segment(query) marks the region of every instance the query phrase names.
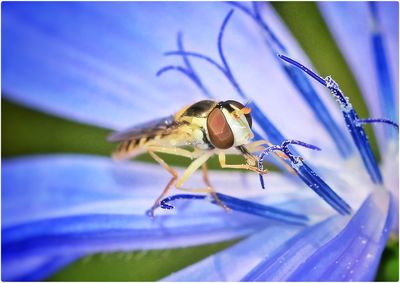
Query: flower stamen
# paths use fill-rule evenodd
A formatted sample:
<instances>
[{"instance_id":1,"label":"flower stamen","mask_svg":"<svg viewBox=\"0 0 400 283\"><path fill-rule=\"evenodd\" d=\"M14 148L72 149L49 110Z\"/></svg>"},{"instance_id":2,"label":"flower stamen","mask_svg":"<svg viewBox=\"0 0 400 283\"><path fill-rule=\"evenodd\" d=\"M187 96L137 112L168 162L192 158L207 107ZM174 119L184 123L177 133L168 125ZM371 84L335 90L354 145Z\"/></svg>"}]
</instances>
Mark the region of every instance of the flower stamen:
<instances>
[{"instance_id":1,"label":"flower stamen","mask_svg":"<svg viewBox=\"0 0 400 283\"><path fill-rule=\"evenodd\" d=\"M345 215L351 213L351 207L327 185L307 164L305 164L302 157L294 155L287 146L292 145L298 145L314 150L322 150L318 147L301 141L295 140L286 140L280 145L273 145L266 148L259 156L258 168L263 171L263 161L265 156L275 151L280 151L284 153L288 158L290 160L290 164L293 169L306 184L332 207L341 214ZM264 181L262 176L260 173L260 182L263 189L265 189Z\"/></svg>"},{"instance_id":2,"label":"flower stamen","mask_svg":"<svg viewBox=\"0 0 400 283\"><path fill-rule=\"evenodd\" d=\"M358 122L360 125L364 124L381 123L390 125L394 127L398 130L399 130L399 125L396 123L390 120L386 119L376 118L378 119L372 118L368 118L366 119L359 119Z\"/></svg>"},{"instance_id":3,"label":"flower stamen","mask_svg":"<svg viewBox=\"0 0 400 283\"><path fill-rule=\"evenodd\" d=\"M184 66L175 66L171 65L164 67L158 71L157 70L156 76L160 76L166 72L172 70L178 71L185 75L202 91L205 96L211 99L213 98L212 94L210 92L204 85L192 66L190 62L188 56L184 55L181 57L183 58ZM182 33L179 32L177 36L177 43L178 49L179 51L184 52L183 41L182 37L183 37Z\"/></svg>"},{"instance_id":4,"label":"flower stamen","mask_svg":"<svg viewBox=\"0 0 400 283\"><path fill-rule=\"evenodd\" d=\"M390 70L389 66L382 33L380 29L380 26L376 2L369 2L369 17L371 25L370 34L372 44L374 61L377 70L376 74L379 87L378 95L380 96L381 105L381 111L386 114L389 119L393 121L398 121L398 115L396 115L395 100L395 95L391 78L390 74ZM398 134L390 128L385 129L386 136L390 139L394 139L397 138Z\"/></svg>"},{"instance_id":5,"label":"flower stamen","mask_svg":"<svg viewBox=\"0 0 400 283\"><path fill-rule=\"evenodd\" d=\"M244 92L235 78L231 70L224 54L222 41L224 32L228 22L234 12L232 9L225 18L220 29L218 37L218 52L222 65L212 58L197 52L185 51L183 50L182 45L178 46L179 51L172 51L164 53L167 56L182 56L187 67L188 58L191 57L203 60L209 63L219 70L228 80L232 85L238 94L240 96L245 100L250 101L247 106L252 109L252 115L254 119L260 126L271 142L275 144L279 144L286 141L284 137L276 127L272 123L258 106L255 102L251 101ZM306 165L300 167L301 158L296 158L296 162L290 161L285 161L290 165L296 167L301 174L298 174L303 181L312 189L316 192L342 214L348 214L351 210L349 206L339 197L331 189L311 168ZM261 139L261 135L255 132L255 136L257 139ZM296 150L292 149L293 154L299 155ZM338 205L335 206L331 203L336 203L337 201ZM193 70L190 64L189 66L190 70Z\"/></svg>"},{"instance_id":6,"label":"flower stamen","mask_svg":"<svg viewBox=\"0 0 400 283\"><path fill-rule=\"evenodd\" d=\"M224 54L222 41L225 29L234 11L232 9L227 15L224 20L220 29L218 37L218 51L220 59L222 64L218 63L217 61L212 58L197 52L184 51L182 48L177 51L172 51L164 53L167 56L181 56L184 58L192 57L200 59L205 61L209 63L219 70L228 80L236 91L240 97L247 101L251 100L248 97L244 92L235 78L232 72ZM264 132L269 138L273 143L280 143L285 139L278 129L275 127L261 110L256 103L252 101L248 105L252 110L253 116L256 121L260 124ZM262 139L261 134L255 133L256 138Z\"/></svg>"},{"instance_id":7,"label":"flower stamen","mask_svg":"<svg viewBox=\"0 0 400 283\"><path fill-rule=\"evenodd\" d=\"M331 115L328 109L304 74L295 67L285 64L278 58L278 62L281 67L313 112L317 119L323 126L334 142L339 152L344 158L349 157L352 153L352 149L349 141L337 124ZM289 54L286 47L269 27L261 15L259 5L261 4L254 1L252 10L246 7L242 4L238 2L228 2L233 6L237 8L243 12L256 22L265 33L265 42L267 46L274 55L279 53L287 55Z\"/></svg>"},{"instance_id":8,"label":"flower stamen","mask_svg":"<svg viewBox=\"0 0 400 283\"><path fill-rule=\"evenodd\" d=\"M365 167L371 178L374 183L381 184L383 183L382 176L371 148L366 134L361 125L363 120L360 120L357 113L349 101L348 97L345 97L338 85L330 76L323 78L311 70L300 63L284 55L277 55L283 60L299 68L321 84L329 89L331 93L339 104L348 129L359 152L363 161ZM395 126L397 124L393 122L389 123Z\"/></svg>"},{"instance_id":9,"label":"flower stamen","mask_svg":"<svg viewBox=\"0 0 400 283\"><path fill-rule=\"evenodd\" d=\"M261 204L233 197L220 193L216 193L217 197L228 207L233 210L242 212L263 217L270 219L281 221L286 223L298 225L306 226L309 219L307 216L276 208L272 206L263 205ZM164 198L160 203L160 207L164 209L172 209L175 207L169 204L169 203L173 201L181 199L192 200L205 200L210 202L213 204L219 205L216 200L208 195L177 194L179 195L174 195Z\"/></svg>"}]
</instances>

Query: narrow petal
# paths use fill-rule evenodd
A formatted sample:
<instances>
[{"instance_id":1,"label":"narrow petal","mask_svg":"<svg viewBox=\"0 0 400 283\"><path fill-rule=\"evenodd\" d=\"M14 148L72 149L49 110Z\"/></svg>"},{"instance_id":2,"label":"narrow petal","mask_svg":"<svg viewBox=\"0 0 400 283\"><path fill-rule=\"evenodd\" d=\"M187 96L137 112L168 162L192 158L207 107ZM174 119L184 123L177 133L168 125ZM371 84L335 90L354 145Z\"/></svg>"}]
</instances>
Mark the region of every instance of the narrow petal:
<instances>
[{"instance_id":1,"label":"narrow petal","mask_svg":"<svg viewBox=\"0 0 400 283\"><path fill-rule=\"evenodd\" d=\"M218 197L218 201L214 198L209 195L187 194L182 194L174 195L164 198L160 203L160 207L164 209L174 209L174 206L170 203L176 200L204 200L208 201L213 204L218 205L222 202L225 206L231 210L243 212L267 218L267 219L276 220L282 223L286 223L292 225L298 225L303 226L307 225L310 219L306 215L295 213L282 209L271 206L263 205L258 203L237 198L216 192L216 197Z\"/></svg>"},{"instance_id":2,"label":"narrow petal","mask_svg":"<svg viewBox=\"0 0 400 283\"><path fill-rule=\"evenodd\" d=\"M285 279L278 275L286 272L307 256L317 249L321 245L325 243L335 236L338 230L344 227L349 217L334 216L320 223L305 229L289 225L281 226L271 226L230 248L209 257L195 264L173 274L163 279L163 281L239 281L243 278L243 281L280 281ZM263 274L271 274L271 276L276 276L265 280L258 278L256 274L261 272ZM266 261L273 266L269 269ZM311 202L306 205L313 205ZM282 266L285 262L287 266Z\"/></svg>"},{"instance_id":3,"label":"narrow petal","mask_svg":"<svg viewBox=\"0 0 400 283\"><path fill-rule=\"evenodd\" d=\"M154 109L160 109L160 116L171 114L184 105L199 99L195 88L181 78L169 78L166 82L155 77L158 68L162 66L162 54L165 50L175 47L175 33L185 27L191 30L195 42L207 47L209 33L197 19L206 17L211 30L217 31L220 19L228 8L221 5L212 5L217 9L211 9L210 5L157 3L6 3L3 8L3 73L3 90L7 98L41 110L76 120L101 126L119 129L154 118Z\"/></svg>"},{"instance_id":4,"label":"narrow petal","mask_svg":"<svg viewBox=\"0 0 400 283\"><path fill-rule=\"evenodd\" d=\"M80 121L110 128L119 129L154 118L155 108L159 116L169 115L185 105L202 98L202 92L182 75L166 75L158 79L154 76L156 71L165 64L179 64L181 61L161 57L162 52L176 49L175 34L183 30L186 47L205 53L217 54L216 40L221 23L231 6L220 3L5 3L3 10L3 91L7 98L48 112ZM297 94L278 64L270 64L277 59L266 48L254 22L243 14L236 14L227 30L224 42L226 56L235 75L250 99L256 100L260 107L282 131L286 137L304 139L312 143L324 145L325 152L335 151L334 143L316 120L308 106ZM195 61L194 67L200 70L199 75L216 99L239 99L229 82L208 65ZM268 22L273 26L284 26L272 12ZM297 107L286 112L288 100ZM286 32L282 37L291 36Z\"/></svg>"},{"instance_id":5,"label":"narrow petal","mask_svg":"<svg viewBox=\"0 0 400 283\"><path fill-rule=\"evenodd\" d=\"M328 110L325 104L318 94L316 90L306 76L301 72L295 68L286 65L281 62L278 62L287 76L296 88L299 93L312 110L316 118L322 124L333 140L335 140L338 151L344 157L348 157L351 153L352 148L349 144L347 138L340 129ZM250 5L247 3L232 2L230 4L247 15L255 21L263 32L266 45L272 54L284 54L289 55L292 50L296 48L296 44L291 42L289 51L281 39L282 38L286 42L286 38L280 33L276 34L274 30L270 28L268 21L271 17L268 7L265 3L261 3L254 2ZM283 25L275 27L281 32ZM263 18L263 13L267 14L266 17L267 21ZM272 22L278 22L276 20Z\"/></svg>"},{"instance_id":6,"label":"narrow petal","mask_svg":"<svg viewBox=\"0 0 400 283\"><path fill-rule=\"evenodd\" d=\"M248 281L349 281L371 281L376 272L380 257L387 239L391 221L388 217L390 199L386 191L375 191L364 203L359 210L343 230L341 226L330 226L332 219L326 221L301 233L289 241L285 249L281 249L274 257L267 258L248 274L243 280ZM343 225L346 221L335 219Z\"/></svg>"},{"instance_id":7,"label":"narrow petal","mask_svg":"<svg viewBox=\"0 0 400 283\"><path fill-rule=\"evenodd\" d=\"M8 258L7 255L2 255L2 281L38 281L46 278L56 271L74 261L82 255L61 256L45 257L38 256L36 257L14 258Z\"/></svg>"},{"instance_id":8,"label":"narrow petal","mask_svg":"<svg viewBox=\"0 0 400 283\"><path fill-rule=\"evenodd\" d=\"M209 257L195 264L183 269L164 278L162 281L171 282L176 281L180 282L189 281L224 281L231 282L237 281L244 277L248 271L252 269L267 256L271 255L275 251L276 247L280 246L300 231L302 230L298 227L288 225L282 226L269 227L245 240L244 240L230 248Z\"/></svg>"},{"instance_id":9,"label":"narrow petal","mask_svg":"<svg viewBox=\"0 0 400 283\"><path fill-rule=\"evenodd\" d=\"M393 222L391 226L393 232L397 235L399 231L399 159L398 144L393 144L386 153L386 156L381 157L383 161L382 164L382 171L384 175L385 180L385 187L391 192L394 205L393 214Z\"/></svg>"},{"instance_id":10,"label":"narrow petal","mask_svg":"<svg viewBox=\"0 0 400 283\"><path fill-rule=\"evenodd\" d=\"M169 179L168 173L156 166L137 163L114 163L109 158L77 155L27 157L3 161L2 172L2 240L3 270L9 271L3 275L9 278L35 278L41 274L40 270L51 263L51 258L60 257L60 265L55 264L50 266L61 266L65 259L84 254L103 251L154 249L181 247L236 238L257 231L276 222L238 212L227 213L219 207L205 202L186 202L178 204L172 214L162 210L156 212L156 218L152 220L145 214ZM278 174L272 174L268 180L275 187L267 194L259 188L257 176L252 174L215 173L211 177L215 187L231 194L257 197L257 201L271 204L284 203L281 207L300 214L302 207L297 205L310 196L300 191L296 194L297 183ZM10 271L16 262L27 262L28 266L19 273ZM314 211L321 216L331 212L323 207L319 207L318 202ZM200 174L196 174L190 183L197 187L202 183ZM299 199L293 206L290 201Z\"/></svg>"},{"instance_id":11,"label":"narrow petal","mask_svg":"<svg viewBox=\"0 0 400 283\"><path fill-rule=\"evenodd\" d=\"M382 184L383 182L382 176L368 139L362 126L362 122L359 118L357 113L348 99L341 90L338 85L330 76L323 78L307 67L293 59L283 55L279 55L280 58L290 64L295 66L303 71L308 75L330 90L331 93L338 103L344 118L346 124L360 155L363 161L365 168L368 172L372 181L377 184Z\"/></svg>"},{"instance_id":12,"label":"narrow petal","mask_svg":"<svg viewBox=\"0 0 400 283\"><path fill-rule=\"evenodd\" d=\"M3 237L3 242L22 240L46 231L45 227L54 227L53 233L58 233L63 226L65 231L76 232L81 232L99 229L107 229L112 225L119 229L141 229L145 232L149 229L159 230L162 235L161 223L177 228L182 225L196 226L213 225L212 217L219 223L218 217L230 217L219 208L203 203L194 203L187 210L196 209L210 214L210 218L205 221L203 215L194 216L189 213L180 217L160 216L152 220L145 215L146 210L151 206L169 179L168 173L159 166L121 163L113 163L110 159L101 157L74 155L76 156L61 155L55 156L30 157L10 160L3 163L2 178L2 224L7 233ZM247 175L243 180L239 173L229 187L234 187L235 181L239 191L245 191ZM201 177L198 173L193 179L193 183L201 187ZM235 222L223 226L240 226L239 222ZM219 187L226 175L219 180L215 180ZM258 182L257 177L253 176L254 183ZM165 239L159 239L163 242L162 247L166 244ZM99 221L107 219L111 223ZM260 223L259 218L253 224ZM93 223L85 227L84 223ZM52 225L58 220L59 224ZM43 230L38 227L42 225ZM115 222L110 221L115 218Z\"/></svg>"},{"instance_id":13,"label":"narrow petal","mask_svg":"<svg viewBox=\"0 0 400 283\"><path fill-rule=\"evenodd\" d=\"M398 121L398 90L399 50L398 41L399 30L398 25L399 21L398 8L398 3L394 2L376 2L377 15L379 23L374 22L369 7L370 4L366 2L347 2L325 2L319 4L320 9L338 45L354 73L368 105L372 118L388 118L392 120ZM385 79L388 79L393 88L392 99L380 95L381 90L379 75L383 73L376 61L377 60L373 36L378 32L384 42L382 44L388 65L388 72ZM386 126L379 125L375 127L382 150L386 144L384 137L384 131ZM385 105L389 103L393 110L389 110Z\"/></svg>"},{"instance_id":14,"label":"narrow petal","mask_svg":"<svg viewBox=\"0 0 400 283\"><path fill-rule=\"evenodd\" d=\"M167 277L163 281L296 281L369 281L373 280L380 257L390 231L389 227L391 222L389 210L389 194L384 191L375 191L364 203L353 217L334 216L303 230L290 225L269 227L257 234L227 249Z\"/></svg>"},{"instance_id":15,"label":"narrow petal","mask_svg":"<svg viewBox=\"0 0 400 283\"><path fill-rule=\"evenodd\" d=\"M394 206L390 198L390 194L384 191L377 191L371 195L343 231L339 234L331 241L306 260L299 269L288 278L288 281L372 281L374 280L382 252L385 246L389 235Z\"/></svg>"},{"instance_id":16,"label":"narrow petal","mask_svg":"<svg viewBox=\"0 0 400 283\"><path fill-rule=\"evenodd\" d=\"M3 227L12 226L28 222L61 216L101 213L137 214L141 215L152 205L154 200L161 192L170 178L169 174L159 166L134 162L113 162L110 158L81 155L53 155L51 156L42 156L18 158L4 161L2 173L2 194L3 202L2 209L3 213L2 222ZM301 196L308 198L313 194L304 194L298 187L298 183L296 179L272 173L265 179L269 186L268 193L260 188L257 174L212 172L211 180L215 188L220 192L238 197L257 198L268 204L283 202ZM194 174L189 181L189 186L198 187L203 186L201 174ZM114 205L119 202L119 206Z\"/></svg>"}]
</instances>

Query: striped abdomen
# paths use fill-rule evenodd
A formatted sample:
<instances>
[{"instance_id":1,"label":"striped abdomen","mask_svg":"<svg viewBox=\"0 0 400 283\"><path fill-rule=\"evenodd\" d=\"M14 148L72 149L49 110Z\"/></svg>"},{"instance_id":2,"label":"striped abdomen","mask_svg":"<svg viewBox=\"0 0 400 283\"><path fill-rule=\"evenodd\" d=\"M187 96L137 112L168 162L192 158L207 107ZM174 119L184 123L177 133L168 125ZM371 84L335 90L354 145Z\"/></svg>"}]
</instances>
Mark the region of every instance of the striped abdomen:
<instances>
[{"instance_id":1,"label":"striped abdomen","mask_svg":"<svg viewBox=\"0 0 400 283\"><path fill-rule=\"evenodd\" d=\"M160 139L165 136L161 134L153 136L147 136L149 137L144 136L139 138L135 138L124 141L119 144L117 148L114 152L113 154L113 158L118 159L126 159L131 158L140 154L146 151L146 147L150 145L160 145ZM156 144L152 142L157 141Z\"/></svg>"}]
</instances>

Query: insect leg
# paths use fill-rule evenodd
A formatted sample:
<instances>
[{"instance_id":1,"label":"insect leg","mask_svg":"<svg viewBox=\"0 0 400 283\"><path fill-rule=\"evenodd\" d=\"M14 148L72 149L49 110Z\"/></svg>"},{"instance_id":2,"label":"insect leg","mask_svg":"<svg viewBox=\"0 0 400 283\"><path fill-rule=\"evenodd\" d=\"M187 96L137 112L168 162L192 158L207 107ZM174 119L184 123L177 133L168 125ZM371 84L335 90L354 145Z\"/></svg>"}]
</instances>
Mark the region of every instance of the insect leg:
<instances>
[{"instance_id":1,"label":"insect leg","mask_svg":"<svg viewBox=\"0 0 400 283\"><path fill-rule=\"evenodd\" d=\"M160 202L168 193L172 186L174 182L178 177L178 176L177 172L166 163L166 162L153 152L149 150L148 152L152 158L165 168L168 172L172 174L172 178L171 179L161 194L156 200L151 209L150 212L151 217L154 217L154 210L159 206Z\"/></svg>"},{"instance_id":2,"label":"insect leg","mask_svg":"<svg viewBox=\"0 0 400 283\"><path fill-rule=\"evenodd\" d=\"M292 168L283 160L287 160L289 158L283 152L277 151L272 153L272 156L285 167L287 171L294 175L297 175L293 168ZM269 146L272 146L273 144L266 140L259 140L246 145L246 147L249 151L250 152L255 152L260 151L264 149L265 148L260 146L263 144L265 144Z\"/></svg>"},{"instance_id":3,"label":"insect leg","mask_svg":"<svg viewBox=\"0 0 400 283\"><path fill-rule=\"evenodd\" d=\"M264 140L258 140L247 144L246 145L247 150L252 153L255 152L261 151L265 149L265 146L262 146L266 144L268 145L272 145L272 144Z\"/></svg>"},{"instance_id":4,"label":"insect leg","mask_svg":"<svg viewBox=\"0 0 400 283\"><path fill-rule=\"evenodd\" d=\"M250 152L254 152L259 151L264 149L265 148L260 145L266 145L270 146L274 145L270 142L266 140L257 140L257 141L247 144L246 147ZM276 155L283 159L287 159L288 157L282 152L274 152Z\"/></svg>"},{"instance_id":5,"label":"insect leg","mask_svg":"<svg viewBox=\"0 0 400 283\"><path fill-rule=\"evenodd\" d=\"M268 170L260 170L258 167L252 166L248 164L238 164L234 165L230 164L226 164L226 156L224 152L220 152L218 155L219 161L221 168L222 168L243 169L252 171L260 174L264 174L268 173Z\"/></svg>"},{"instance_id":6,"label":"insect leg","mask_svg":"<svg viewBox=\"0 0 400 283\"><path fill-rule=\"evenodd\" d=\"M175 147L168 147L152 146L148 146L147 149L154 152L160 152L169 154L174 155L180 156L192 159L197 156L195 154L195 153L181 148Z\"/></svg>"},{"instance_id":7,"label":"insect leg","mask_svg":"<svg viewBox=\"0 0 400 283\"><path fill-rule=\"evenodd\" d=\"M212 153L205 153L191 163L184 173L182 177L176 183L175 187L179 190L191 192L201 192L210 193L219 205L223 207L226 211L230 211L229 208L224 205L218 197L215 191L212 187L209 181L208 176L206 165L206 161L214 154ZM186 180L197 170L200 166L202 166L203 172L203 179L207 186L206 188L183 188L181 187Z\"/></svg>"},{"instance_id":8,"label":"insect leg","mask_svg":"<svg viewBox=\"0 0 400 283\"><path fill-rule=\"evenodd\" d=\"M175 186L178 189L180 189L185 181L203 164L214 154L211 152L209 153L205 153L196 159L188 166L183 175L176 183Z\"/></svg>"},{"instance_id":9,"label":"insect leg","mask_svg":"<svg viewBox=\"0 0 400 283\"><path fill-rule=\"evenodd\" d=\"M219 198L216 193L216 192L210 182L208 176L208 171L206 163L203 163L202 166L202 171L203 179L206 185L211 189L210 193L218 204L219 205L226 211L230 211L230 210Z\"/></svg>"}]
</instances>

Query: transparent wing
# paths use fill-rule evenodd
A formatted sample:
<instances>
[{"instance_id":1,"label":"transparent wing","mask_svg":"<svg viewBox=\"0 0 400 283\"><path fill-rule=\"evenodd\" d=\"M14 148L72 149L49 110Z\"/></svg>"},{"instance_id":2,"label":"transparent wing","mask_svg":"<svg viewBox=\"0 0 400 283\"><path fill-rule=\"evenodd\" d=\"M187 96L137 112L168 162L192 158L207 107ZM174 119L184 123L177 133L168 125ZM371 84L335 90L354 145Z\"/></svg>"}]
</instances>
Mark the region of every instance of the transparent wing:
<instances>
[{"instance_id":1,"label":"transparent wing","mask_svg":"<svg viewBox=\"0 0 400 283\"><path fill-rule=\"evenodd\" d=\"M114 132L106 139L111 142L115 142L144 137L153 136L162 133L167 133L177 128L180 124L174 120L174 114L166 117L157 119L151 121L136 125L127 129L120 131Z\"/></svg>"}]
</instances>

